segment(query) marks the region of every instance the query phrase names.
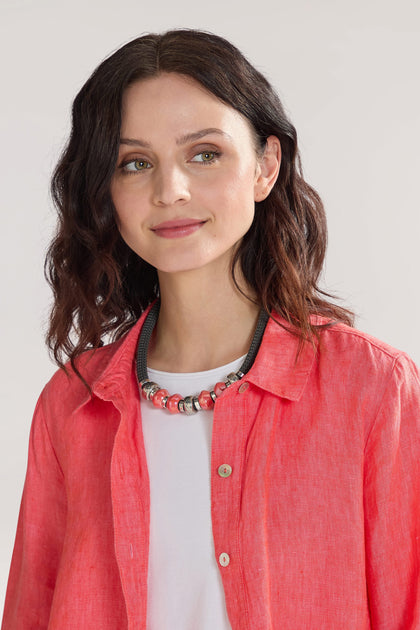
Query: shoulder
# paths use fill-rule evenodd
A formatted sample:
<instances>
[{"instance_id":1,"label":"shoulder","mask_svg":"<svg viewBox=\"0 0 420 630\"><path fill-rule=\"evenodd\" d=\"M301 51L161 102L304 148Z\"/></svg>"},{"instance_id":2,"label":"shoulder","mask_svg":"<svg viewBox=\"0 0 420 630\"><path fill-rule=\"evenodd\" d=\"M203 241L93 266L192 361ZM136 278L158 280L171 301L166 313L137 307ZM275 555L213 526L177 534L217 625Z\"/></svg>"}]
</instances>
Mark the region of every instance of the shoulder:
<instances>
[{"instance_id":1,"label":"shoulder","mask_svg":"<svg viewBox=\"0 0 420 630\"><path fill-rule=\"evenodd\" d=\"M325 327L321 329L321 337L328 343L366 352L377 352L382 355L391 359L395 359L404 354L402 351L379 339L367 333L340 322L332 322L323 318L316 318L316 323Z\"/></svg>"},{"instance_id":2,"label":"shoulder","mask_svg":"<svg viewBox=\"0 0 420 630\"><path fill-rule=\"evenodd\" d=\"M383 379L395 378L399 380L408 379L419 385L419 374L417 366L407 353L367 333L342 323L332 323L317 317L317 323L324 327L320 331L319 357L321 362L329 362L345 371L355 373L359 372L360 379L376 376Z\"/></svg>"},{"instance_id":3,"label":"shoulder","mask_svg":"<svg viewBox=\"0 0 420 630\"><path fill-rule=\"evenodd\" d=\"M71 413L94 397L96 393L110 386L116 389L125 387L133 370L137 341L144 317L141 317L124 336L116 341L96 349L88 350L78 357L75 362L76 367L85 382L74 371L70 363L57 370L45 387L41 395L41 403L48 408L50 414L57 412L62 417Z\"/></svg>"},{"instance_id":4,"label":"shoulder","mask_svg":"<svg viewBox=\"0 0 420 630\"><path fill-rule=\"evenodd\" d=\"M99 348L86 351L76 359L75 364L85 382L78 376L69 362L65 364L64 368L59 368L47 383L42 391L41 398L42 402L55 405L59 402L61 409L65 409L69 407L74 408L86 402L90 397L90 391L94 388L95 384L101 377L108 366L112 363L114 358L123 344L125 337Z\"/></svg>"}]
</instances>

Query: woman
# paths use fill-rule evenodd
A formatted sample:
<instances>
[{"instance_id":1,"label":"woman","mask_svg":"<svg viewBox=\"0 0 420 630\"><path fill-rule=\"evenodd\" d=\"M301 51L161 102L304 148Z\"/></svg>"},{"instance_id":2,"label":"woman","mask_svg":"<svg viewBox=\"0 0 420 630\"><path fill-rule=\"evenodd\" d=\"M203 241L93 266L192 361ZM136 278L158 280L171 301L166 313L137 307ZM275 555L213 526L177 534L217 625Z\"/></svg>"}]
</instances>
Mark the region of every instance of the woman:
<instances>
[{"instance_id":1,"label":"woman","mask_svg":"<svg viewBox=\"0 0 420 630\"><path fill-rule=\"evenodd\" d=\"M59 213L59 229L47 257L47 273L56 298L47 339L61 368L41 393L33 421L27 474L2 629L164 629L361 629L413 630L420 627L419 562L419 376L408 356L351 328L351 314L328 301L316 285L325 255L326 231L322 202L300 175L296 134L271 86L227 40L204 32L181 30L135 39L101 63L74 101L72 134L53 178L53 193ZM110 333L116 341L102 345Z\"/></svg>"}]
</instances>

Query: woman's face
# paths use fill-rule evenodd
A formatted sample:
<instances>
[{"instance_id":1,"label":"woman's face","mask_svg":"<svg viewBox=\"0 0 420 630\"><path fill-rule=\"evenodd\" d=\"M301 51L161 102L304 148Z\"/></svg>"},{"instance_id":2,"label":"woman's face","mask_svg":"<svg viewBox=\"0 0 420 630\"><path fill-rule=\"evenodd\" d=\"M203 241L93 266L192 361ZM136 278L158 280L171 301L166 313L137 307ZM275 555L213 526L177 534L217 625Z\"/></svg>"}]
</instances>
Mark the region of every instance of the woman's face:
<instances>
[{"instance_id":1,"label":"woman's face","mask_svg":"<svg viewBox=\"0 0 420 630\"><path fill-rule=\"evenodd\" d=\"M124 240L139 256L163 272L187 271L209 265L223 257L230 261L233 250L250 227L254 216L254 200L262 200L261 162L257 156L251 129L247 120L234 109L224 104L194 80L175 73L168 73L134 83L124 94L120 149L115 173L111 186L111 193L116 210L119 229Z\"/></svg>"}]
</instances>

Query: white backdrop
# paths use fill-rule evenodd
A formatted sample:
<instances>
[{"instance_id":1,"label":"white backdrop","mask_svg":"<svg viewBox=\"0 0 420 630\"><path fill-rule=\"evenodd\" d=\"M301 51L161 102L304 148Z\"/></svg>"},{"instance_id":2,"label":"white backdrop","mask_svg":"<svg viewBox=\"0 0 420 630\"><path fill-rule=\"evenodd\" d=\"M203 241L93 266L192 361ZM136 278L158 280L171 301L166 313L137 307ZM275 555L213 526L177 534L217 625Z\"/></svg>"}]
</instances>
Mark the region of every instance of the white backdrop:
<instances>
[{"instance_id":1,"label":"white backdrop","mask_svg":"<svg viewBox=\"0 0 420 630\"><path fill-rule=\"evenodd\" d=\"M328 212L330 243L323 285L337 293L358 313L357 326L408 352L420 364L419 236L420 110L419 68L420 52L420 4L415 0L354 0L350 3L339 0L267 0L263 3L216 0L201 2L190 0L162 1L116 0L0 0L1 115L0 120L1 148L1 350L0 492L2 509L0 527L0 607L4 596L26 464L28 435L32 413L38 395L54 369L42 341L51 297L43 277L43 257L55 222L48 191L50 173L67 136L71 100L97 64L114 49L142 33L180 27L202 28L223 35L235 43L277 88L298 131L306 179L320 192Z\"/></svg>"}]
</instances>

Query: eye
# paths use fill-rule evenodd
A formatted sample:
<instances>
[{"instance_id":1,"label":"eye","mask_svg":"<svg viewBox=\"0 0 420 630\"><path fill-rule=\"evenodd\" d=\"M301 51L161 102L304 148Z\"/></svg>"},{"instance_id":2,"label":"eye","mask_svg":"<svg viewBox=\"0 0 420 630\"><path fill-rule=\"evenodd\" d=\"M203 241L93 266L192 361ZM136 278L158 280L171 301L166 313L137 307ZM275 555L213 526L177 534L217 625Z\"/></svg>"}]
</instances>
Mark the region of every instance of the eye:
<instances>
[{"instance_id":1,"label":"eye","mask_svg":"<svg viewBox=\"0 0 420 630\"><path fill-rule=\"evenodd\" d=\"M203 151L194 156L191 161L193 162L206 163L210 163L216 160L216 159L219 155L219 153L215 151Z\"/></svg>"},{"instance_id":2,"label":"eye","mask_svg":"<svg viewBox=\"0 0 420 630\"><path fill-rule=\"evenodd\" d=\"M143 159L136 159L132 160L122 163L121 168L126 172L133 173L145 170L151 168L151 164Z\"/></svg>"}]
</instances>

